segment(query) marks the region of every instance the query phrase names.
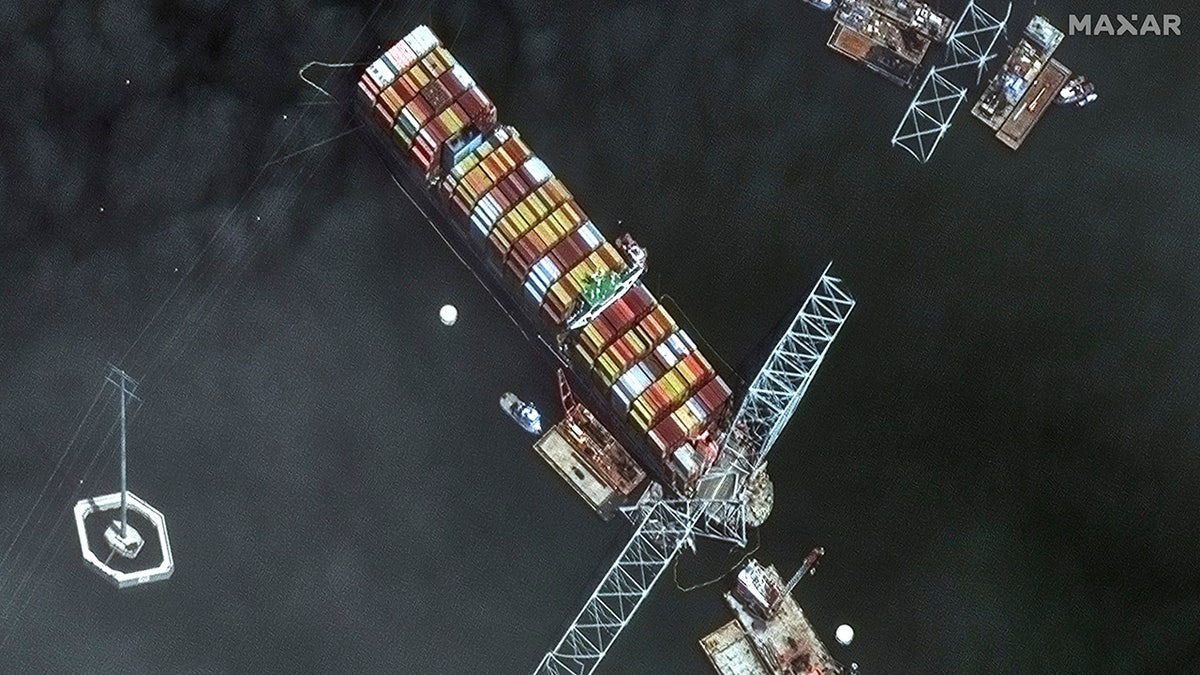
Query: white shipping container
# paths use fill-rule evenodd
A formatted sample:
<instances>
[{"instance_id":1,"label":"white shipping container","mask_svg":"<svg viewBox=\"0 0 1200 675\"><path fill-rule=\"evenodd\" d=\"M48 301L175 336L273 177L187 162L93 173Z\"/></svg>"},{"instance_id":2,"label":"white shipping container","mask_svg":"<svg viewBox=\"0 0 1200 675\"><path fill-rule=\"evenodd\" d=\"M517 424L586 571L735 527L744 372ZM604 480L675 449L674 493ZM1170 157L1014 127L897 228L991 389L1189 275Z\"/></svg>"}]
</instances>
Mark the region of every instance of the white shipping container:
<instances>
[{"instance_id":1,"label":"white shipping container","mask_svg":"<svg viewBox=\"0 0 1200 675\"><path fill-rule=\"evenodd\" d=\"M388 87L394 80L397 75L385 61L382 56L368 67L366 72L371 79L377 86L380 91Z\"/></svg>"},{"instance_id":2,"label":"white shipping container","mask_svg":"<svg viewBox=\"0 0 1200 675\"><path fill-rule=\"evenodd\" d=\"M673 350L671 346L666 343L674 336L668 336L667 340L661 342L655 347L654 352L658 359L664 366L667 369L673 368L682 357L682 355Z\"/></svg>"},{"instance_id":3,"label":"white shipping container","mask_svg":"<svg viewBox=\"0 0 1200 675\"><path fill-rule=\"evenodd\" d=\"M418 58L425 55L435 47L441 45L438 39L427 26L419 25L404 38L405 42Z\"/></svg>"},{"instance_id":4,"label":"white shipping container","mask_svg":"<svg viewBox=\"0 0 1200 675\"><path fill-rule=\"evenodd\" d=\"M653 377L648 368L642 363L638 363L622 375L613 386L614 392L620 392L620 400L625 403L619 410L623 413L627 412L631 402L653 384Z\"/></svg>"},{"instance_id":5,"label":"white shipping container","mask_svg":"<svg viewBox=\"0 0 1200 675\"><path fill-rule=\"evenodd\" d=\"M475 82L468 72L457 63L452 67L452 77L464 87L464 89L469 89L476 86Z\"/></svg>"},{"instance_id":6,"label":"white shipping container","mask_svg":"<svg viewBox=\"0 0 1200 675\"><path fill-rule=\"evenodd\" d=\"M472 211L471 220L475 225L479 233L486 237L490 233L495 222L501 214L500 206L488 191L477 203Z\"/></svg>"},{"instance_id":7,"label":"white shipping container","mask_svg":"<svg viewBox=\"0 0 1200 675\"><path fill-rule=\"evenodd\" d=\"M549 289L557 279L561 276L562 272L551 258L547 256L538 260L530 270L526 283L527 291L531 282L539 292L530 296L540 305Z\"/></svg>"},{"instance_id":8,"label":"white shipping container","mask_svg":"<svg viewBox=\"0 0 1200 675\"><path fill-rule=\"evenodd\" d=\"M673 364L693 350L685 333L681 330L677 330L662 343L673 356L675 360L671 362Z\"/></svg>"},{"instance_id":9,"label":"white shipping container","mask_svg":"<svg viewBox=\"0 0 1200 675\"><path fill-rule=\"evenodd\" d=\"M599 232L595 225L589 219L582 223L577 230L579 232L582 239L587 245L587 249L590 253L600 247L604 240L603 236Z\"/></svg>"},{"instance_id":10,"label":"white shipping container","mask_svg":"<svg viewBox=\"0 0 1200 675\"><path fill-rule=\"evenodd\" d=\"M540 185L554 176L541 159L535 156L532 156L524 162L524 167L536 185Z\"/></svg>"}]
</instances>

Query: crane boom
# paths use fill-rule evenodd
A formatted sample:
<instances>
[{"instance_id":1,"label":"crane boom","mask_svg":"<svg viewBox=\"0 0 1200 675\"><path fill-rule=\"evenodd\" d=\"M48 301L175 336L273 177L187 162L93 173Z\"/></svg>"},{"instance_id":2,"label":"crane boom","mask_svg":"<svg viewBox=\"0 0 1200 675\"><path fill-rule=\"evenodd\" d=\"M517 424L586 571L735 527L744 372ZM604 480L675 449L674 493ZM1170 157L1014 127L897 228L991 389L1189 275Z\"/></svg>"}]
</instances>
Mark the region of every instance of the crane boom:
<instances>
[{"instance_id":1,"label":"crane boom","mask_svg":"<svg viewBox=\"0 0 1200 675\"><path fill-rule=\"evenodd\" d=\"M805 559L801 566L789 581L786 587L786 593L790 594L803 576L807 573L814 570L816 565L824 553L823 547L817 547L812 550Z\"/></svg>"}]
</instances>

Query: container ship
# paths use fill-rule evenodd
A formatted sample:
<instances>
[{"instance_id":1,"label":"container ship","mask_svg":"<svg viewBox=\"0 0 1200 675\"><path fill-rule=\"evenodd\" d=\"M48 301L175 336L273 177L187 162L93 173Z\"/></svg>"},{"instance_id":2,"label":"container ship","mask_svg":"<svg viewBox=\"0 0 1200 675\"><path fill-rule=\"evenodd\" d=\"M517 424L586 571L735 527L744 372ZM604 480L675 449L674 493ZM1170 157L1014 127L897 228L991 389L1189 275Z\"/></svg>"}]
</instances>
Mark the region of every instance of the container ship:
<instances>
[{"instance_id":1,"label":"container ship","mask_svg":"<svg viewBox=\"0 0 1200 675\"><path fill-rule=\"evenodd\" d=\"M572 456L580 461L569 469L590 469L594 478L617 492L631 490L627 451L652 476L678 493L690 493L717 457L716 432L731 403L731 389L685 331L641 281L647 254L628 234L610 242L590 220L574 196L533 151L517 130L498 121L494 104L428 28L420 25L369 65L356 84L362 112L381 133L375 134L394 178L408 194L438 212L431 220L523 329L535 332L569 374L585 407L612 440L601 435L571 447L592 449Z\"/></svg>"}]
</instances>

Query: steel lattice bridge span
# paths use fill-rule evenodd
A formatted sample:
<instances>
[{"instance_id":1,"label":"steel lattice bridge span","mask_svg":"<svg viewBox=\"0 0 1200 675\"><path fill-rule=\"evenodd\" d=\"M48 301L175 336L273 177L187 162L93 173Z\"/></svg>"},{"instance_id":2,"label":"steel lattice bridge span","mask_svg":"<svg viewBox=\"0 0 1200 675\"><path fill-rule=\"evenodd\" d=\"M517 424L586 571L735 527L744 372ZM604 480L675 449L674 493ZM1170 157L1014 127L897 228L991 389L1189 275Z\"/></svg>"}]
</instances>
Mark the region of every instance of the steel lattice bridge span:
<instances>
[{"instance_id":1,"label":"steel lattice bridge span","mask_svg":"<svg viewBox=\"0 0 1200 675\"><path fill-rule=\"evenodd\" d=\"M664 495L662 489L649 491L637 505L624 509L636 530L556 646L544 656L534 673L583 675L594 671L670 563L684 546L693 547L697 536L746 546L746 526L751 520L751 484L765 468L765 459L799 404L856 301L826 267L813 290L749 386L734 417L721 436L719 461L704 475L693 497Z\"/></svg>"},{"instance_id":2,"label":"steel lattice bridge span","mask_svg":"<svg viewBox=\"0 0 1200 675\"><path fill-rule=\"evenodd\" d=\"M994 49L997 42L1004 33L1012 9L1011 2L1007 3L1004 17L1000 19L979 8L973 0L969 1L953 28L948 41L944 63L930 68L909 105L892 138L892 145L902 147L923 163L927 162L950 127L952 119L967 96L967 88L948 79L946 75L964 68L974 68L976 72L976 84L980 81L989 61L995 56Z\"/></svg>"}]
</instances>

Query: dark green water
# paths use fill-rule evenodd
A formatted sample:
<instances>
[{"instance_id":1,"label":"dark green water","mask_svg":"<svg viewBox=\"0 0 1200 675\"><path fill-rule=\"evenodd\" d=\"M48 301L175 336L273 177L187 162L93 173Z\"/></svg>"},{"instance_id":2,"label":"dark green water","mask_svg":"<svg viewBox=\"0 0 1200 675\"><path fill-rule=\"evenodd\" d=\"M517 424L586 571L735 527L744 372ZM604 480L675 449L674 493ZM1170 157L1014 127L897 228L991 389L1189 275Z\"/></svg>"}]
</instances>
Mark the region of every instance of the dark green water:
<instances>
[{"instance_id":1,"label":"dark green water","mask_svg":"<svg viewBox=\"0 0 1200 675\"><path fill-rule=\"evenodd\" d=\"M860 302L770 459L777 499L757 556L788 572L817 544L828 555L796 595L838 658L869 673L1196 672L1200 667L1200 401L1198 233L1197 16L1191 5L1164 2L1084 6L1041 0L1035 9L1065 28L1069 12L1180 13L1182 37L1067 37L1057 58L1096 81L1102 99L1088 110L1051 109L1018 154L1009 153L964 108L929 165L887 145L909 96L825 48L830 19L801 3L386 3L372 16L373 3L62 3L4 15L0 205L1 554L46 480L109 359L123 359L147 399L131 431L130 488L168 514L178 571L168 583L117 595L83 567L67 524L46 516L43 539L19 538L0 591L9 639L0 655L3 672L528 672L559 636L626 537L622 523L600 523L541 462L495 402L508 389L554 410L553 372L396 189L360 132L260 170L261 166L350 126L297 82L294 70L309 59L363 61L422 21L430 24L609 236L629 229L650 251L649 285L674 299L721 358L751 374L764 344L829 260ZM665 578L612 651L602 673L705 673L696 641L728 618L717 586L685 595ZM678 566L685 586L737 558L705 543ZM79 489L88 494L116 489L116 463L108 459ZM63 509L84 466L72 464L50 500ZM833 628L847 621L858 634L848 649L832 644ZM461 321L447 330L436 319L442 302L457 304ZM1011 25L1021 27L1035 8L1020 0ZM17 578L25 592L6 613ZM84 434L89 455L104 433ZM197 269L168 295L203 249Z\"/></svg>"}]
</instances>

